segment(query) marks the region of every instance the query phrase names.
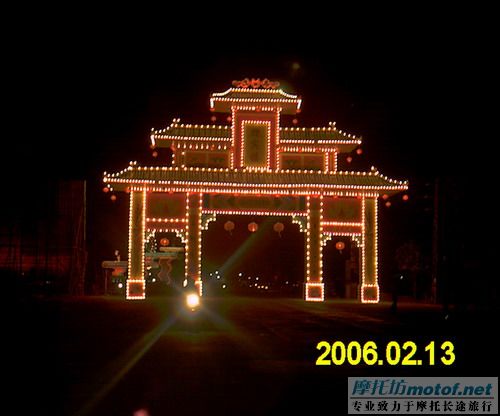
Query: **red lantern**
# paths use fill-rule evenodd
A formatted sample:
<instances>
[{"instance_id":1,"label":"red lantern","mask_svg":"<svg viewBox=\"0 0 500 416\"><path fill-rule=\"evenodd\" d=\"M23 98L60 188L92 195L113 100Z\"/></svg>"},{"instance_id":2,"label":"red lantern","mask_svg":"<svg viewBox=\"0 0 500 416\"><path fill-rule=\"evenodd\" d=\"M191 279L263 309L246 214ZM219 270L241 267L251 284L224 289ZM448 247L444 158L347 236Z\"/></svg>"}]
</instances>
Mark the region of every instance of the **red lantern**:
<instances>
[{"instance_id":1,"label":"red lantern","mask_svg":"<svg viewBox=\"0 0 500 416\"><path fill-rule=\"evenodd\" d=\"M386 194L384 194L382 197L382 199L386 200L390 197Z\"/></svg>"},{"instance_id":2,"label":"red lantern","mask_svg":"<svg viewBox=\"0 0 500 416\"><path fill-rule=\"evenodd\" d=\"M360 155L364 152L363 151L361 148L358 148L356 151L357 154Z\"/></svg>"},{"instance_id":3,"label":"red lantern","mask_svg":"<svg viewBox=\"0 0 500 416\"><path fill-rule=\"evenodd\" d=\"M346 159L347 162L350 163L352 162L353 158L350 156L349 155Z\"/></svg>"},{"instance_id":4,"label":"red lantern","mask_svg":"<svg viewBox=\"0 0 500 416\"><path fill-rule=\"evenodd\" d=\"M230 233L230 235L233 229L234 231L235 226L234 222L231 221L227 221L224 225L224 229Z\"/></svg>"},{"instance_id":5,"label":"red lantern","mask_svg":"<svg viewBox=\"0 0 500 416\"><path fill-rule=\"evenodd\" d=\"M110 201L114 201L112 202L116 201L117 198L116 195L111 195L110 199L112 200Z\"/></svg>"},{"instance_id":6,"label":"red lantern","mask_svg":"<svg viewBox=\"0 0 500 416\"><path fill-rule=\"evenodd\" d=\"M294 125L298 124L298 119L296 118L295 117L292 121L292 122Z\"/></svg>"},{"instance_id":7,"label":"red lantern","mask_svg":"<svg viewBox=\"0 0 500 416\"><path fill-rule=\"evenodd\" d=\"M162 238L160 241L160 245L166 247L164 246L168 246L170 242L169 239L165 238Z\"/></svg>"},{"instance_id":8,"label":"red lantern","mask_svg":"<svg viewBox=\"0 0 500 416\"><path fill-rule=\"evenodd\" d=\"M386 207L390 207L392 205L390 201L387 201L385 204Z\"/></svg>"},{"instance_id":9,"label":"red lantern","mask_svg":"<svg viewBox=\"0 0 500 416\"><path fill-rule=\"evenodd\" d=\"M217 118L216 117L214 114L212 117L211 115L211 121L214 122L215 122Z\"/></svg>"},{"instance_id":10,"label":"red lantern","mask_svg":"<svg viewBox=\"0 0 500 416\"><path fill-rule=\"evenodd\" d=\"M228 116L226 120L228 121L226 122L231 122L232 121L232 117L230 116Z\"/></svg>"},{"instance_id":11,"label":"red lantern","mask_svg":"<svg viewBox=\"0 0 500 416\"><path fill-rule=\"evenodd\" d=\"M273 227L274 231L278 233L281 238L281 233L284 229L284 224L280 222L276 222Z\"/></svg>"},{"instance_id":12,"label":"red lantern","mask_svg":"<svg viewBox=\"0 0 500 416\"><path fill-rule=\"evenodd\" d=\"M335 245L336 249L340 251L341 253L342 251L345 247L345 243L342 241L338 241Z\"/></svg>"},{"instance_id":13,"label":"red lantern","mask_svg":"<svg viewBox=\"0 0 500 416\"><path fill-rule=\"evenodd\" d=\"M403 201L408 201L409 200L409 196L406 194L402 196Z\"/></svg>"},{"instance_id":14,"label":"red lantern","mask_svg":"<svg viewBox=\"0 0 500 416\"><path fill-rule=\"evenodd\" d=\"M153 151L152 154L152 155L155 159L158 155L158 152L157 151Z\"/></svg>"},{"instance_id":15,"label":"red lantern","mask_svg":"<svg viewBox=\"0 0 500 416\"><path fill-rule=\"evenodd\" d=\"M255 233L258 229L258 224L254 222L252 222L248 224L248 230L253 233L254 231Z\"/></svg>"},{"instance_id":16,"label":"red lantern","mask_svg":"<svg viewBox=\"0 0 500 416\"><path fill-rule=\"evenodd\" d=\"M105 193L109 192L109 188L107 187L105 187L102 189L104 193Z\"/></svg>"}]
</instances>

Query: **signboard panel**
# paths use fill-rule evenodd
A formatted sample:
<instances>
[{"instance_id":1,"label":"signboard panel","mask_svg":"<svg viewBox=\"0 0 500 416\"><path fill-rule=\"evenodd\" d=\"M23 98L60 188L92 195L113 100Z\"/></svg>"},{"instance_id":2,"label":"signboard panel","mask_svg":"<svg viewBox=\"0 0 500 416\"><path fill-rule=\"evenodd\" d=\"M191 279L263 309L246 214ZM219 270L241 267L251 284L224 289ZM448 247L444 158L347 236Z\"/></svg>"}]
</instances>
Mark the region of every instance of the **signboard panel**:
<instances>
[{"instance_id":1,"label":"signboard panel","mask_svg":"<svg viewBox=\"0 0 500 416\"><path fill-rule=\"evenodd\" d=\"M361 222L361 210L362 200L355 198L341 198L325 197L323 201L323 220L326 221L349 222Z\"/></svg>"},{"instance_id":2,"label":"signboard panel","mask_svg":"<svg viewBox=\"0 0 500 416\"><path fill-rule=\"evenodd\" d=\"M245 124L243 129L244 133L243 142L244 142L243 153L243 165L250 167L267 167L268 149L268 130L269 126L265 124L256 124L250 122Z\"/></svg>"},{"instance_id":3,"label":"signboard panel","mask_svg":"<svg viewBox=\"0 0 500 416\"><path fill-rule=\"evenodd\" d=\"M163 193L149 193L148 195L146 215L147 218L185 218L186 214L186 194L182 193L167 194Z\"/></svg>"},{"instance_id":4,"label":"signboard panel","mask_svg":"<svg viewBox=\"0 0 500 416\"><path fill-rule=\"evenodd\" d=\"M211 195L207 194L203 196L203 209L208 210L235 211L261 211L284 212L305 212L306 206L306 202L305 197L291 197L285 196L281 197L265 196L243 196L221 195Z\"/></svg>"}]
</instances>

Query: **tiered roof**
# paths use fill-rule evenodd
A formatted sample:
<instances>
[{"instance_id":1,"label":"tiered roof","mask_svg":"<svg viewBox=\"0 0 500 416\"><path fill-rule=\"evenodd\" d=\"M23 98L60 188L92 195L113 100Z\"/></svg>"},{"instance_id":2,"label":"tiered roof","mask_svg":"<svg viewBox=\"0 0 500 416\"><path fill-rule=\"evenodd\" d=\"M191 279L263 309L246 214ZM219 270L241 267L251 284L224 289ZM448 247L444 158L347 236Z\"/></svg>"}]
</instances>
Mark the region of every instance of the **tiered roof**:
<instances>
[{"instance_id":1,"label":"tiered roof","mask_svg":"<svg viewBox=\"0 0 500 416\"><path fill-rule=\"evenodd\" d=\"M328 127L284 127L280 128L280 144L289 145L298 145L313 146L318 148L331 147L335 147L338 152L349 152L361 144L362 139L337 129L333 123ZM189 141L196 143L229 144L232 139L232 133L231 126L227 125L210 125L180 124L180 119L174 119L172 123L166 128L157 130L153 129L151 135L151 139L155 146L162 147L170 147L172 142L181 141Z\"/></svg>"},{"instance_id":2,"label":"tiered roof","mask_svg":"<svg viewBox=\"0 0 500 416\"><path fill-rule=\"evenodd\" d=\"M302 100L296 95L285 93L282 89L244 88L231 88L221 93L213 93L210 98L210 110L216 112L230 113L232 106L248 107L259 106L269 107L270 106L280 106L282 114L295 114L300 111L301 104Z\"/></svg>"},{"instance_id":3,"label":"tiered roof","mask_svg":"<svg viewBox=\"0 0 500 416\"><path fill-rule=\"evenodd\" d=\"M326 169L322 171L243 168L165 167L142 167L132 163L128 168L116 173L104 175L104 181L117 190L125 190L131 187L144 188L152 190L178 192L232 192L236 193L304 195L317 193L334 194L349 196L371 195L396 193L408 188L407 182L392 180L382 175L374 168L368 172L345 172ZM300 111L302 99L296 95L289 94L278 88L279 84L265 79L245 79L241 81L233 81L233 87L221 93L213 93L210 98L210 110L219 112L246 111L254 113L269 111L279 111L283 114L294 114ZM328 152L350 152L361 144L361 138L337 129L334 122L327 127L279 127L278 152L282 153L291 152L321 152L328 156ZM233 145L233 130L231 125L205 125L181 124L179 119L174 119L170 126L158 130L152 129L151 138L153 146L164 147L175 146L182 149L221 150L228 151Z\"/></svg>"}]
</instances>

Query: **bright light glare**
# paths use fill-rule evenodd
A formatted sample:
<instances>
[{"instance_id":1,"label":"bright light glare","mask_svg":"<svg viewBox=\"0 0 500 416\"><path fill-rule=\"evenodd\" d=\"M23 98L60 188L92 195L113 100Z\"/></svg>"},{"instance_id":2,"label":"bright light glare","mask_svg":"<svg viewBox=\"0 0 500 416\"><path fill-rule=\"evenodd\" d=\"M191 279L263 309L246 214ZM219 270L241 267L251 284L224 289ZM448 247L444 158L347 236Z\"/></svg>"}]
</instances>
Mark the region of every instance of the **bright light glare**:
<instances>
[{"instance_id":1,"label":"bright light glare","mask_svg":"<svg viewBox=\"0 0 500 416\"><path fill-rule=\"evenodd\" d=\"M187 306L191 308L195 308L195 307L199 306L200 302L199 296L196 294L192 293L192 294L187 295L186 300Z\"/></svg>"},{"instance_id":2,"label":"bright light glare","mask_svg":"<svg viewBox=\"0 0 500 416\"><path fill-rule=\"evenodd\" d=\"M184 279L183 282L183 287L186 287L188 282L187 279Z\"/></svg>"},{"instance_id":3,"label":"bright light glare","mask_svg":"<svg viewBox=\"0 0 500 416\"><path fill-rule=\"evenodd\" d=\"M118 283L118 288L121 288L119 289L123 288L123 284L122 283Z\"/></svg>"}]
</instances>

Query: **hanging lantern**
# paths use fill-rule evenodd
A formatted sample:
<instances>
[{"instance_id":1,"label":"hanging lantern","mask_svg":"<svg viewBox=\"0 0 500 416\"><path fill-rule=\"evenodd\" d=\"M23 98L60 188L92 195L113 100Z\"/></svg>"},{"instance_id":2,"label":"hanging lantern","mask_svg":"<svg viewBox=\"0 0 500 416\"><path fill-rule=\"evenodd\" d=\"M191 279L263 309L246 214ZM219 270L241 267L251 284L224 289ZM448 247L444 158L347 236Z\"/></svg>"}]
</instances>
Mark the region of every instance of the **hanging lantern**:
<instances>
[{"instance_id":1,"label":"hanging lantern","mask_svg":"<svg viewBox=\"0 0 500 416\"><path fill-rule=\"evenodd\" d=\"M235 226L234 222L230 221L226 221L224 225L224 229L230 233L231 234L235 227Z\"/></svg>"},{"instance_id":2,"label":"hanging lantern","mask_svg":"<svg viewBox=\"0 0 500 416\"><path fill-rule=\"evenodd\" d=\"M341 253L342 253L342 251L345 247L345 243L342 241L338 241L335 245L336 249Z\"/></svg>"},{"instance_id":3,"label":"hanging lantern","mask_svg":"<svg viewBox=\"0 0 500 416\"><path fill-rule=\"evenodd\" d=\"M110 201L114 201L112 202L116 201L117 198L116 195L112 194L114 195L111 195L110 199L112 200Z\"/></svg>"},{"instance_id":4,"label":"hanging lantern","mask_svg":"<svg viewBox=\"0 0 500 416\"><path fill-rule=\"evenodd\" d=\"M162 238L160 241L160 245L164 247L169 245L170 243L169 239L165 238Z\"/></svg>"},{"instance_id":5,"label":"hanging lantern","mask_svg":"<svg viewBox=\"0 0 500 416\"><path fill-rule=\"evenodd\" d=\"M215 122L217 118L216 117L214 114L212 117L211 115L211 121L214 122Z\"/></svg>"},{"instance_id":6,"label":"hanging lantern","mask_svg":"<svg viewBox=\"0 0 500 416\"><path fill-rule=\"evenodd\" d=\"M403 201L408 201L409 200L409 196L406 194L405 193L402 197Z\"/></svg>"},{"instance_id":7,"label":"hanging lantern","mask_svg":"<svg viewBox=\"0 0 500 416\"><path fill-rule=\"evenodd\" d=\"M273 227L274 231L278 233L281 238L281 233L284 229L284 224L280 222L276 222Z\"/></svg>"},{"instance_id":8,"label":"hanging lantern","mask_svg":"<svg viewBox=\"0 0 500 416\"><path fill-rule=\"evenodd\" d=\"M294 125L298 124L298 119L296 118L295 117L292 121L292 122Z\"/></svg>"},{"instance_id":9,"label":"hanging lantern","mask_svg":"<svg viewBox=\"0 0 500 416\"><path fill-rule=\"evenodd\" d=\"M386 207L390 207L392 205L390 201L387 201L385 204Z\"/></svg>"},{"instance_id":10,"label":"hanging lantern","mask_svg":"<svg viewBox=\"0 0 500 416\"><path fill-rule=\"evenodd\" d=\"M105 187L102 189L104 193L108 193L109 192L109 188L107 187Z\"/></svg>"},{"instance_id":11,"label":"hanging lantern","mask_svg":"<svg viewBox=\"0 0 500 416\"><path fill-rule=\"evenodd\" d=\"M232 117L230 116L228 116L226 120L228 121L226 122L231 122L232 121Z\"/></svg>"},{"instance_id":12,"label":"hanging lantern","mask_svg":"<svg viewBox=\"0 0 500 416\"><path fill-rule=\"evenodd\" d=\"M347 162L350 163L352 162L353 158L350 156L349 155L346 159Z\"/></svg>"},{"instance_id":13,"label":"hanging lantern","mask_svg":"<svg viewBox=\"0 0 500 416\"><path fill-rule=\"evenodd\" d=\"M389 197L389 195L385 194L382 196L382 199L387 200Z\"/></svg>"},{"instance_id":14,"label":"hanging lantern","mask_svg":"<svg viewBox=\"0 0 500 416\"><path fill-rule=\"evenodd\" d=\"M254 222L252 222L248 224L248 230L253 233L254 231L255 233L258 229L258 224Z\"/></svg>"},{"instance_id":15,"label":"hanging lantern","mask_svg":"<svg viewBox=\"0 0 500 416\"><path fill-rule=\"evenodd\" d=\"M361 155L363 152L364 151L360 148L359 147L356 151L356 154Z\"/></svg>"},{"instance_id":16,"label":"hanging lantern","mask_svg":"<svg viewBox=\"0 0 500 416\"><path fill-rule=\"evenodd\" d=\"M152 152L152 155L155 159L158 155L158 152L156 150Z\"/></svg>"}]
</instances>

